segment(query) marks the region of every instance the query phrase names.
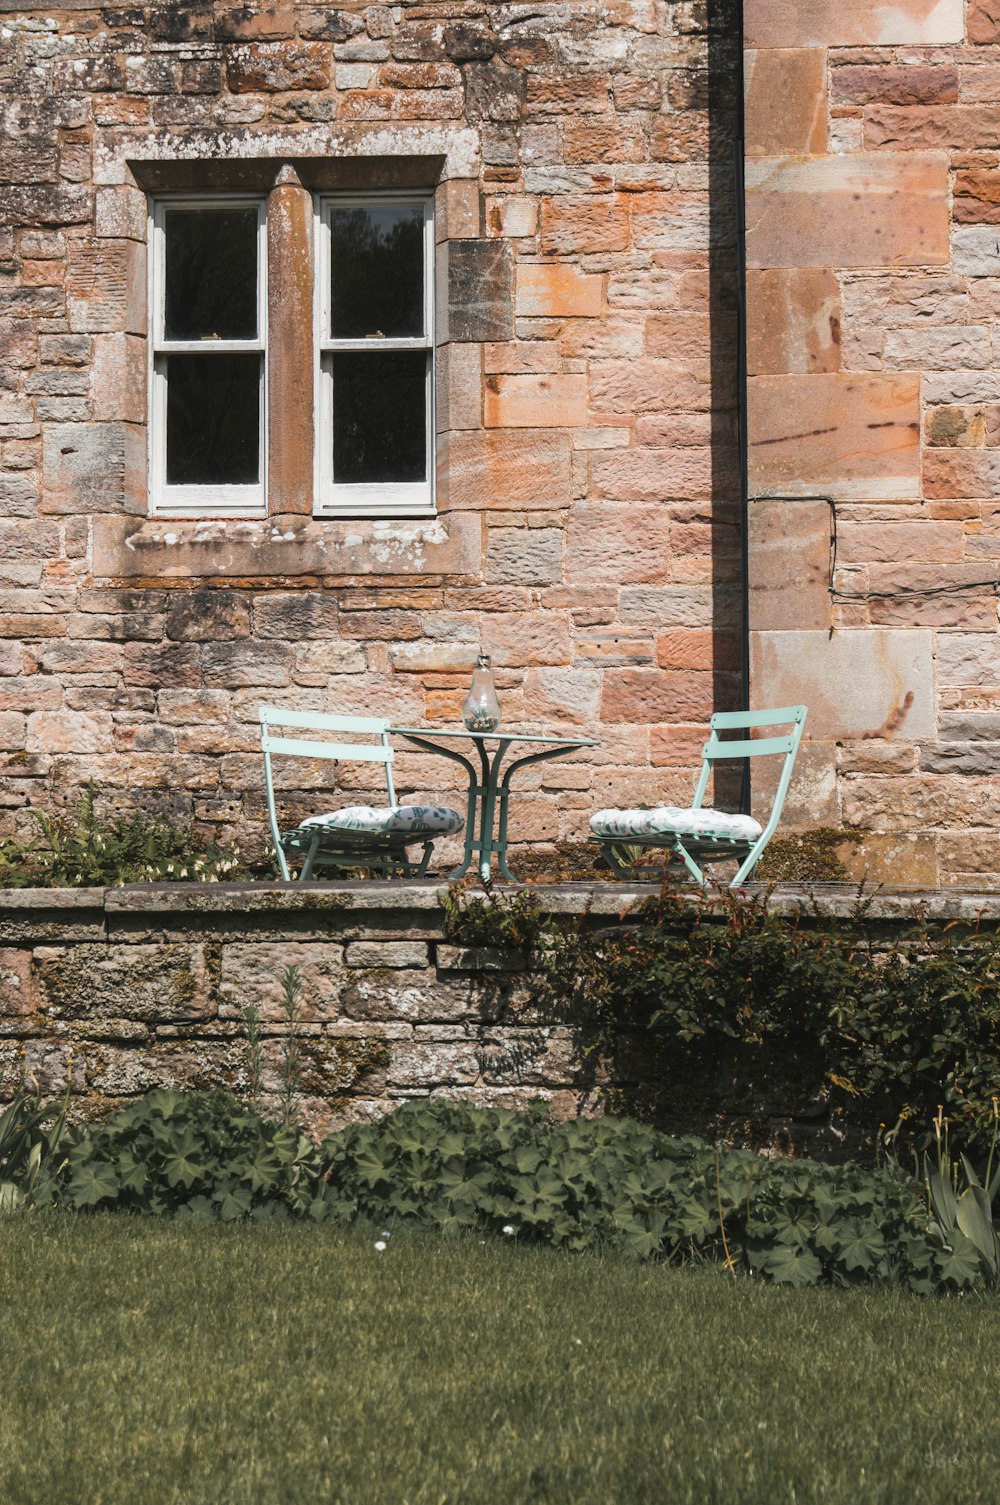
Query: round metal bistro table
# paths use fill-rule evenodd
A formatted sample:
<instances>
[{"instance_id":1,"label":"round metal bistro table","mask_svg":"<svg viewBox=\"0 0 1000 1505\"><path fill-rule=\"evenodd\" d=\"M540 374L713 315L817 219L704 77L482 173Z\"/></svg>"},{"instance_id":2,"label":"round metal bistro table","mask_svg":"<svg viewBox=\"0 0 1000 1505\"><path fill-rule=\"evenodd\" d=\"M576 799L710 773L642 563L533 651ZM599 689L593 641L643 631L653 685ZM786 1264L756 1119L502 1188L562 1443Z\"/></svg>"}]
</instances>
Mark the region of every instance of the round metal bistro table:
<instances>
[{"instance_id":1,"label":"round metal bistro table","mask_svg":"<svg viewBox=\"0 0 1000 1505\"><path fill-rule=\"evenodd\" d=\"M531 735L500 731L489 733L471 732L464 728L426 729L389 726L387 734L400 736L413 745L459 763L466 771L469 780L467 806L465 850L460 865L447 876L449 881L465 876L478 852L480 878L489 881L492 857L495 852L500 873L507 880L517 882L506 862L508 805L511 792L510 781L513 774L528 765L564 756L578 749L598 745L594 739ZM480 764L477 771L471 756L443 743L464 741L473 743ZM509 750L513 744L533 744L539 749L514 758L503 768ZM491 751L486 744L494 742L497 746ZM494 840L494 822L498 833Z\"/></svg>"}]
</instances>

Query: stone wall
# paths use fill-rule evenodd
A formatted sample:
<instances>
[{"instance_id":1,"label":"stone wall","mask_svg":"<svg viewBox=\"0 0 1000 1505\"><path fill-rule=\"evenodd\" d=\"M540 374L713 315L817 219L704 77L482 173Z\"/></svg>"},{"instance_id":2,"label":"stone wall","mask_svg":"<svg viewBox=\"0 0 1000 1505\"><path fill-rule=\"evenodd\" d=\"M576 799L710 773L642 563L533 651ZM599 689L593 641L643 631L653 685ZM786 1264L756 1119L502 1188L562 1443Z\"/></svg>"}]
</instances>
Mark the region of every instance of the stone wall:
<instances>
[{"instance_id":1,"label":"stone wall","mask_svg":"<svg viewBox=\"0 0 1000 1505\"><path fill-rule=\"evenodd\" d=\"M0 196L0 835L33 831L23 807L69 799L90 778L113 804L141 803L258 851L264 829L256 704L385 714L402 723L454 723L479 644L493 653L507 725L595 735L600 748L525 776L511 827L515 841L582 837L590 809L612 802L686 798L709 714L739 698L739 518L735 423L736 317L732 153L736 127L735 7L724 0L546 0L532 6L464 0L339 5L16 5L0 0L0 86L5 104ZM416 171L438 182L438 516L432 520L313 520L301 449L312 419L288 372L270 371L295 428L272 443L271 517L265 522L149 521L146 490L147 190L243 185L272 194L271 253L280 259L298 195L315 185L407 182ZM401 794L446 794L450 765L409 753L397 765ZM315 791L290 789L288 814L315 810ZM273 326L296 314L272 301Z\"/></svg>"},{"instance_id":2,"label":"stone wall","mask_svg":"<svg viewBox=\"0 0 1000 1505\"><path fill-rule=\"evenodd\" d=\"M996 584L1000 551L1000 162L995 125L1000 79L1000 8L982 0L906 0L829 4L824 0L745 0L750 494L831 498L836 510L836 569L831 600L831 505L823 500L762 500L750 502L752 681L756 704L806 701L811 715L791 817L868 831L856 864L897 881L996 886L1000 869L1000 653Z\"/></svg>"},{"instance_id":3,"label":"stone wall","mask_svg":"<svg viewBox=\"0 0 1000 1505\"><path fill-rule=\"evenodd\" d=\"M250 1002L261 1012L267 1103L276 1100L282 1034L281 975L293 963L302 975L305 1117L315 1129L382 1113L404 1098L437 1094L520 1108L542 1096L564 1115L595 1105L595 1064L585 1060L577 1032L534 1004L534 985L517 956L454 946L446 938L443 912L435 886L346 883L334 885L175 886L106 890L26 890L3 893L0 911L0 1100L10 1096L23 1069L35 1076L46 1094L71 1088L78 1108L92 1114L159 1085L247 1090L243 1007ZM594 899L594 923L608 923L636 894L611 888ZM565 893L550 900L554 908L579 913L588 897Z\"/></svg>"},{"instance_id":4,"label":"stone wall","mask_svg":"<svg viewBox=\"0 0 1000 1505\"><path fill-rule=\"evenodd\" d=\"M157 1086L248 1091L247 1056L241 1012L248 1003L260 1010L265 1063L263 1107L275 1107L284 1026L280 982L285 966L297 965L303 980L303 1118L315 1132L383 1114L405 1099L435 1096L520 1108L542 1098L557 1116L613 1110L655 1116L665 1127L800 1153L837 1156L863 1147L870 1126L833 1119L822 1082L804 1076L801 1055L731 1053L710 1080L693 1081L667 1098L663 1092L663 1050L644 1028L621 1026L595 1050L594 1021L543 999L539 984L516 954L454 945L447 937L444 912L433 884L344 883L333 885L145 885L129 889L0 891L0 1104L11 1096L23 1072L33 1075L46 1095L71 1089L74 1115L99 1115ZM535 890L548 912L597 928L617 925L644 891L604 883ZM920 894L920 915L940 924L1000 925L1000 901L992 894ZM808 925L815 914L849 918L856 899L851 890L784 890L772 893L768 903ZM882 891L870 899L865 923L888 941L915 921L914 894Z\"/></svg>"}]
</instances>

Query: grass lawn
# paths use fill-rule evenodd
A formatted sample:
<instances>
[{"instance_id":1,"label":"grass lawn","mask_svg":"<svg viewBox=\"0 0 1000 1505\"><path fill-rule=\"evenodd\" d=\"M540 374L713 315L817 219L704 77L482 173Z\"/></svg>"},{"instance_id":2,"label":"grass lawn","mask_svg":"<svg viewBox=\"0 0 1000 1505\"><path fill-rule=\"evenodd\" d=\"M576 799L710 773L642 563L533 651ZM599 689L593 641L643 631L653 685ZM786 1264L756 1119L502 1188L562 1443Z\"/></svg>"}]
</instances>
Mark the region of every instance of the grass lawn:
<instances>
[{"instance_id":1,"label":"grass lawn","mask_svg":"<svg viewBox=\"0 0 1000 1505\"><path fill-rule=\"evenodd\" d=\"M400 1232L379 1255L369 1234L292 1226L207 1227L136 1219L48 1214L0 1221L0 1497L4 1505L201 1505L205 1502L516 1505L520 1502L801 1505L896 1505L994 1505L1000 1489L1000 1431L995 1425L1000 1299L923 1300L885 1291L795 1292L734 1281L716 1269L674 1270L505 1245Z\"/></svg>"}]
</instances>

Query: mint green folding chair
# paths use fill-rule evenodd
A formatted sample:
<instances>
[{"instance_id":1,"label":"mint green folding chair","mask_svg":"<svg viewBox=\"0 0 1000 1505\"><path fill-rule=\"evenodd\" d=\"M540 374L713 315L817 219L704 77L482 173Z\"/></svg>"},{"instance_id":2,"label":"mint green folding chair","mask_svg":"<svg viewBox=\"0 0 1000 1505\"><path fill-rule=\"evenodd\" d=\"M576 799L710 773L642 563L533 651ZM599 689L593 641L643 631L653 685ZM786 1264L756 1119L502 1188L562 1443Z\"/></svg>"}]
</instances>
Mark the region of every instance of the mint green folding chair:
<instances>
[{"instance_id":1,"label":"mint green folding chair","mask_svg":"<svg viewBox=\"0 0 1000 1505\"><path fill-rule=\"evenodd\" d=\"M713 714L709 740L703 748L703 764L691 807L663 806L651 809L604 809L590 817L591 838L599 843L609 865L618 872L632 873L644 850L664 849L682 861L697 883L706 887L710 881L700 865L736 858L740 865L729 885L732 889L745 882L763 853L779 823L807 715L804 705L757 711ZM702 806L712 768L721 760L780 755L784 760L769 818L764 827L750 816L730 814ZM752 730L790 724L788 735L753 738L748 735ZM725 741L719 732L742 732L745 736Z\"/></svg>"},{"instance_id":2,"label":"mint green folding chair","mask_svg":"<svg viewBox=\"0 0 1000 1505\"><path fill-rule=\"evenodd\" d=\"M382 719L293 711L262 704L259 708L269 822L275 851L283 879L292 878L288 858L301 859L298 880L348 872L417 879L425 874L436 838L462 830L464 817L445 806L399 805L396 800L392 772L394 753L387 736L388 722ZM277 815L272 761L274 756L383 764L388 798L387 806L356 805L307 818L299 826L282 831ZM315 737L304 739L282 735L282 728L367 737L369 741L330 741ZM409 849L419 845L422 853L411 859Z\"/></svg>"}]
</instances>

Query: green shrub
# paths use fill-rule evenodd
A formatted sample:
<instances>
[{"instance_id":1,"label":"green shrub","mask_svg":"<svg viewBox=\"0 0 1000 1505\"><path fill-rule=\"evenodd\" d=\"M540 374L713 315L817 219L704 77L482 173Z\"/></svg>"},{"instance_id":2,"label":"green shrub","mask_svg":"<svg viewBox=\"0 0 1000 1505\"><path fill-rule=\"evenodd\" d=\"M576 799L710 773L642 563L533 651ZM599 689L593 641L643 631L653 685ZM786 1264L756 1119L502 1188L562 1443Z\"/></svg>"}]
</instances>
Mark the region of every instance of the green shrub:
<instances>
[{"instance_id":1,"label":"green shrub","mask_svg":"<svg viewBox=\"0 0 1000 1505\"><path fill-rule=\"evenodd\" d=\"M146 881L216 881L243 876L238 856L211 846L201 851L191 833L138 811L102 820L95 811L95 788L89 784L74 810L55 817L31 808L26 812L38 822L40 843L28 844L9 839L0 842L0 888L78 886L110 887Z\"/></svg>"},{"instance_id":2,"label":"green shrub","mask_svg":"<svg viewBox=\"0 0 1000 1505\"><path fill-rule=\"evenodd\" d=\"M741 1051L747 1064L778 1061L827 1101L830 1113L849 1115L874 1145L880 1126L903 1118L908 1125L928 1124L939 1104L946 1108L956 1145L982 1154L993 1130L993 1098L1000 1078L1000 933L931 925L916 912L911 927L891 938L879 932L862 900L847 919L778 915L765 898L728 894L708 898L665 890L614 924L597 931L589 920L565 922L532 909L529 940L540 1000L588 1027L591 1052L613 1059L619 1040L635 1030L651 1030L651 1067L662 1102L676 1102L691 1082L710 1083L722 1064ZM448 916L451 937L476 944L511 947L513 926L522 927L522 895L489 894L485 900L454 894ZM917 1133L918 1147L929 1148L929 1134Z\"/></svg>"}]
</instances>

